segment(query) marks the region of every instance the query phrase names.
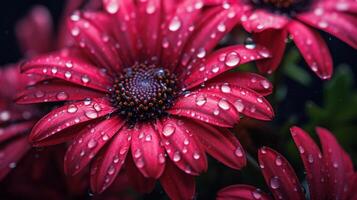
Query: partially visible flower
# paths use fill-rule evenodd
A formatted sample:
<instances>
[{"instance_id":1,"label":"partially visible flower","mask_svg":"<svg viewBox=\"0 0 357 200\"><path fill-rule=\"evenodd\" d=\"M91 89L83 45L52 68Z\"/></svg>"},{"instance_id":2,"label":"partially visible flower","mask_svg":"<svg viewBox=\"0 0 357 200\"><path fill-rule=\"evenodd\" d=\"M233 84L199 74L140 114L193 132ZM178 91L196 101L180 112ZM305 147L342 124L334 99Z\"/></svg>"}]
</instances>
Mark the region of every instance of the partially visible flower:
<instances>
[{"instance_id":1,"label":"partially visible flower","mask_svg":"<svg viewBox=\"0 0 357 200\"><path fill-rule=\"evenodd\" d=\"M285 158L280 154L272 149L265 147L261 148L258 154L260 167L264 176L265 180L269 187L275 199L304 200L304 199L319 200L335 199L344 200L353 200L357 199L357 194L355 190L357 185L357 174L353 168L353 164L347 153L343 150L334 137L332 133L323 128L317 128L316 130L321 142L322 152L318 146L307 133L297 127L291 127L291 134L297 147L304 165L306 173L306 178L309 188L305 188L306 194L302 188L296 175L294 170ZM271 199L269 195L263 192L259 189L248 185L232 185L219 191L217 199L220 200L237 199L258 200Z\"/></svg>"},{"instance_id":2,"label":"partially visible flower","mask_svg":"<svg viewBox=\"0 0 357 200\"><path fill-rule=\"evenodd\" d=\"M12 64L0 70L0 84L1 88L0 93L0 180L2 180L12 169L16 167L20 159L30 150L30 146L27 140L28 135L35 122L44 114L43 109L33 105L29 106L22 106L15 104L14 100L16 95L16 91L20 91L44 78L32 75L30 76L20 74L20 71L17 64ZM52 20L50 14L46 8L42 6L35 6L25 18L21 20L16 26L16 33L19 44L25 56L29 57L53 50L58 48L62 48L67 45L66 42L67 33L54 35L52 24ZM64 17L71 13L85 2L81 0L68 1L65 11ZM96 9L98 0L91 0L89 4L84 4L87 9ZM63 23L59 28L66 29ZM37 93L38 97L43 94Z\"/></svg>"},{"instance_id":3,"label":"partially visible flower","mask_svg":"<svg viewBox=\"0 0 357 200\"><path fill-rule=\"evenodd\" d=\"M239 21L248 32L254 33L256 43L267 46L272 51L272 55L271 59L263 60L257 64L261 71L271 73L278 67L283 57L288 35L295 43L305 60L312 70L322 79L327 79L331 77L333 70L333 64L329 49L320 34L314 29L318 29L326 32L342 40L354 48L357 48L357 26L354 25L357 23L357 2L352 0L206 0L208 4L219 4L226 8L234 7L236 12L241 14Z\"/></svg>"},{"instance_id":4,"label":"partially visible flower","mask_svg":"<svg viewBox=\"0 0 357 200\"><path fill-rule=\"evenodd\" d=\"M270 94L272 89L271 83L267 79L252 73L239 72L227 74L226 72L241 64L269 57L269 52L261 46L251 49L239 45L226 47L215 52L211 52L221 38L232 29L237 14L232 9L212 8L203 9L203 1L160 1L156 0L142 1L130 1L104 0L105 12L93 12L73 13L68 23L76 47L37 57L25 63L22 67L24 73L41 75L50 78L19 94L18 103L66 102L64 106L54 110L40 120L33 129L29 139L38 147L72 141L65 156L65 171L71 175L76 174L91 163L91 187L94 192L102 192L112 183L124 166L135 185L145 191L153 189L155 179L159 179L163 187L170 197L175 199L190 198L194 195L195 187L194 177L207 169L206 152L228 166L239 169L245 165L245 154L239 142L227 129L239 121L241 114L261 120L270 120L273 116L272 108L264 96Z\"/></svg>"}]
</instances>

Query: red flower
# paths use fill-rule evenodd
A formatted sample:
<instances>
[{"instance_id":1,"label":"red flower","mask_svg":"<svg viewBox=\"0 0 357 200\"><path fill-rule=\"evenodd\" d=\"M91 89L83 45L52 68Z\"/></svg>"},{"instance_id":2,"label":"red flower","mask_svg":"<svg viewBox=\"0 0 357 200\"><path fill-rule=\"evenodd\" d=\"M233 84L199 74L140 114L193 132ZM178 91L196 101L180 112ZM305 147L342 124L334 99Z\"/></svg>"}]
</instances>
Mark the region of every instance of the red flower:
<instances>
[{"instance_id":1,"label":"red flower","mask_svg":"<svg viewBox=\"0 0 357 200\"><path fill-rule=\"evenodd\" d=\"M308 187L307 191L309 195L308 199L314 200L335 199L345 200L350 199L357 199L355 190L357 185L357 174L353 169L353 165L351 160L347 153L343 150L334 137L328 130L321 128L316 129L318 135L320 139L322 149L322 153L317 145L308 134L298 127L292 127L291 134L298 149L306 171ZM262 147L258 154L260 166L265 179L275 199L301 200L305 199L305 195L294 171L288 162L282 155L270 148ZM218 200L229 199L250 199L254 200L259 199L270 199L269 195L265 194L255 187L247 185L232 185L221 190L218 194Z\"/></svg>"},{"instance_id":2,"label":"red flower","mask_svg":"<svg viewBox=\"0 0 357 200\"><path fill-rule=\"evenodd\" d=\"M184 1L180 2L151 0L138 2L110 0L104 1L105 12L77 12L72 15L68 25L77 47L38 57L27 62L22 67L23 72L31 74L40 74L49 78L34 87L20 94L17 102L26 103L66 101L64 106L54 110L40 120L33 129L29 139L37 146L51 145L72 140L65 157L65 169L68 174L76 174L91 162L91 187L94 192L101 192L109 186L124 166L134 185L143 191L151 191L155 179L159 179L169 196L173 198L190 198L194 193L194 176L207 169L206 152L225 164L238 170L245 165L245 155L239 142L226 128L238 122L241 114L261 120L270 120L273 116L272 108L263 96L271 93L272 85L264 78L255 74L243 72L224 74L238 65L269 57L269 52L260 46L252 50L239 45L227 47L210 54L217 43L234 25L236 14L233 10L218 8L202 10L202 1Z\"/></svg>"},{"instance_id":3,"label":"red flower","mask_svg":"<svg viewBox=\"0 0 357 200\"><path fill-rule=\"evenodd\" d=\"M320 78L327 79L331 77L333 69L332 59L328 48L322 37L314 28L324 31L342 40L354 48L357 48L357 28L355 25L357 22L356 13L357 15L357 2L352 0L255 0L206 0L210 3L223 3L223 7L229 7L230 3L237 13L241 13L240 22L247 31L254 33L255 41L262 45L266 45L272 52L272 58L259 62L258 67L263 72L273 72L279 65L282 59L285 48L288 34L294 42L309 66Z\"/></svg>"},{"instance_id":4,"label":"red flower","mask_svg":"<svg viewBox=\"0 0 357 200\"><path fill-rule=\"evenodd\" d=\"M15 91L23 90L26 86L31 85L43 78L36 76L29 76L20 74L17 64L14 64L0 70L0 84L1 88L0 93L0 180L2 180L17 164L22 157L31 149L27 139L28 134L35 123L43 113L38 106L20 106L15 104L13 100L15 97ZM47 9L41 6L37 6L32 9L30 13L16 25L16 33L21 49L26 56L32 56L65 46L64 39L67 34L58 34L57 40L54 40L54 36L52 32L52 22L51 17ZM77 8L81 4L83 0L70 1L65 10L65 15ZM88 9L95 9L97 0L93 0L87 6ZM59 27L65 29L63 25ZM52 41L58 41L57 44Z\"/></svg>"}]
</instances>

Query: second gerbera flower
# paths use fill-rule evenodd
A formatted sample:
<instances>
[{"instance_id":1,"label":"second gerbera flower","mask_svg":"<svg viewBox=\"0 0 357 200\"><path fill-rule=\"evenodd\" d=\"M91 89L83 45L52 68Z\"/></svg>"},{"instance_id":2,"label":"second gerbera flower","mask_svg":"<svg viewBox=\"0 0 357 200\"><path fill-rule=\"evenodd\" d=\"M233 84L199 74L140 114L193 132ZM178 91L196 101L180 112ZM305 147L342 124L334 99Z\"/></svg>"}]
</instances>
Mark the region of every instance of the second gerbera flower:
<instances>
[{"instance_id":1,"label":"second gerbera flower","mask_svg":"<svg viewBox=\"0 0 357 200\"><path fill-rule=\"evenodd\" d=\"M91 186L93 191L100 192L106 189L113 181L121 169L126 165L129 171L134 173L138 169L144 177L159 179L169 196L173 198L190 198L194 193L194 178L190 175L197 175L207 168L205 151L218 160L231 167L238 169L245 165L245 154L237 139L225 129L238 121L241 114L266 121L273 117L272 108L263 96L270 94L272 86L264 77L250 73L224 73L241 64L269 57L267 50L258 46L253 49L248 49L241 45L227 47L210 54L217 43L234 25L236 15L232 9L215 8L202 10L203 4L199 1L184 1L178 4L155 0L135 3L130 1L104 1L105 12L96 12L74 13L69 22L69 28L77 46L60 52L38 57L27 62L22 67L23 72L28 73L40 74L49 78L19 95L18 102L25 103L64 101L65 105L51 112L36 124L29 139L37 146L50 145L68 141L72 141L65 158L65 167L68 174L75 174L92 162ZM131 159L136 164L136 169L130 169Z\"/></svg>"}]
</instances>

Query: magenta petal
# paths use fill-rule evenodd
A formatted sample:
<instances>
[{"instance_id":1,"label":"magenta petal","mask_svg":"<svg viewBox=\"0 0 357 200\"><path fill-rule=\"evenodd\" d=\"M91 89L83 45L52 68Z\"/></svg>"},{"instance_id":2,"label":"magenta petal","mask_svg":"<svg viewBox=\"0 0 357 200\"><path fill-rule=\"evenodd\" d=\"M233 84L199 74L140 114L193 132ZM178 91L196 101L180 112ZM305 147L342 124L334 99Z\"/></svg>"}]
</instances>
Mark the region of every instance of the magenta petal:
<instances>
[{"instance_id":1,"label":"magenta petal","mask_svg":"<svg viewBox=\"0 0 357 200\"><path fill-rule=\"evenodd\" d=\"M131 151L134 162L136 166L143 175L148 178L154 178L156 179L160 177L164 169L165 165L165 153L163 148L160 144L160 138L157 131L151 123L144 123L140 124L133 128L133 132L131 146Z\"/></svg>"},{"instance_id":2,"label":"magenta petal","mask_svg":"<svg viewBox=\"0 0 357 200\"><path fill-rule=\"evenodd\" d=\"M104 72L99 68L90 64L85 61L69 55L63 55L63 52L51 53L53 54L39 56L24 63L21 67L22 72L30 74L34 73L35 74L43 75L61 79L70 82L80 85L84 86L101 91L106 92L111 85L111 77Z\"/></svg>"},{"instance_id":3,"label":"magenta petal","mask_svg":"<svg viewBox=\"0 0 357 200\"><path fill-rule=\"evenodd\" d=\"M174 115L187 117L198 120L218 126L225 127L231 127L240 120L239 114L237 110L233 108L233 105L224 98L213 95L200 92L193 92L183 97L178 98L174 105L167 112Z\"/></svg>"},{"instance_id":4,"label":"magenta petal","mask_svg":"<svg viewBox=\"0 0 357 200\"><path fill-rule=\"evenodd\" d=\"M184 83L188 89L192 88L199 85L204 82L213 78L240 65L253 61L262 59L270 57L270 53L263 47L257 46L253 49L249 49L242 45L236 45L221 49L209 55L206 59L201 62L195 63L190 71L186 73L181 75L185 79Z\"/></svg>"},{"instance_id":5,"label":"magenta petal","mask_svg":"<svg viewBox=\"0 0 357 200\"><path fill-rule=\"evenodd\" d=\"M126 160L126 156L129 150L130 144L130 138L132 134L131 130L124 126L118 133L114 135L110 142L99 154L93 162L91 168L91 188L93 192L98 193L102 192L111 185L116 178Z\"/></svg>"},{"instance_id":6,"label":"magenta petal","mask_svg":"<svg viewBox=\"0 0 357 200\"><path fill-rule=\"evenodd\" d=\"M287 37L287 31L284 29L275 30L271 29L273 30L267 30L263 32L255 34L254 36L255 42L264 46L268 48L271 52L271 58L269 59L262 60L257 62L257 66L259 70L260 71L264 73L271 73L277 69L282 60L284 53L286 45L285 41Z\"/></svg>"},{"instance_id":7,"label":"magenta petal","mask_svg":"<svg viewBox=\"0 0 357 200\"><path fill-rule=\"evenodd\" d=\"M199 90L201 93L214 95L217 97L225 98L230 104L234 106L235 110L249 117L254 118L261 120L271 120L274 116L273 108L267 100L261 95L250 89L228 84L229 83L216 83L218 84L212 83L207 83L205 88ZM223 108L223 104L218 103L218 107Z\"/></svg>"},{"instance_id":8,"label":"magenta petal","mask_svg":"<svg viewBox=\"0 0 357 200\"><path fill-rule=\"evenodd\" d=\"M189 39L191 40L185 47L183 56L182 60L189 60L189 63L182 63L182 65L192 64L205 57L218 43L236 24L238 20L238 13L235 12L236 7L234 5L229 8L225 9L218 7L214 10L212 9L210 13L206 14L200 17L201 19L198 26L194 31Z\"/></svg>"},{"instance_id":9,"label":"magenta petal","mask_svg":"<svg viewBox=\"0 0 357 200\"><path fill-rule=\"evenodd\" d=\"M74 175L81 171L85 167L89 164L89 163L109 140L113 137L124 124L125 122L118 117L113 117L109 119L104 119L87 127L83 129L78 134L76 138L72 143L67 150L64 161L65 170L66 174Z\"/></svg>"},{"instance_id":10,"label":"magenta petal","mask_svg":"<svg viewBox=\"0 0 357 200\"><path fill-rule=\"evenodd\" d=\"M261 190L252 186L246 185L231 185L220 190L217 194L217 200L235 200L233 199L240 200L269 200L271 199L269 195L265 193L261 192Z\"/></svg>"},{"instance_id":11,"label":"magenta petal","mask_svg":"<svg viewBox=\"0 0 357 200\"><path fill-rule=\"evenodd\" d=\"M273 87L269 80L264 77L254 73L244 72L234 72L236 73L231 73L222 75L215 78L209 81L208 83L213 85L218 84L222 84L222 83L230 85L234 85L238 87L248 88L264 96L268 95L272 93Z\"/></svg>"},{"instance_id":12,"label":"magenta petal","mask_svg":"<svg viewBox=\"0 0 357 200\"><path fill-rule=\"evenodd\" d=\"M180 200L182 200L193 199L195 192L195 182L194 177L185 173L179 169L173 164L171 162L167 162L167 164L164 172L160 178L160 182L163 188L167 194L171 199Z\"/></svg>"},{"instance_id":13,"label":"magenta petal","mask_svg":"<svg viewBox=\"0 0 357 200\"><path fill-rule=\"evenodd\" d=\"M303 200L305 199L298 179L293 169L287 160L281 155L277 152L267 147L264 147L259 150L258 157L260 166L266 182L268 184L271 191L276 199Z\"/></svg>"},{"instance_id":14,"label":"magenta petal","mask_svg":"<svg viewBox=\"0 0 357 200\"><path fill-rule=\"evenodd\" d=\"M65 101L82 100L86 98L98 98L106 95L104 93L100 92L83 87L67 82L57 79L51 79L53 80L48 80L38 83L19 93L16 98L16 103L22 104L50 102Z\"/></svg>"},{"instance_id":15,"label":"magenta petal","mask_svg":"<svg viewBox=\"0 0 357 200\"><path fill-rule=\"evenodd\" d=\"M102 15L99 16L94 13L89 12L82 15L78 15L78 19L73 20L69 20L68 24L68 28L77 44L80 47L84 50L89 57L93 58L94 62L101 66L107 66L114 70L117 70L121 68L122 63L118 54L112 35L109 31L103 29L103 27L112 27L110 26L101 26L102 29L99 29L91 20L97 20L96 17L106 17ZM80 45L84 43L86 45Z\"/></svg>"},{"instance_id":16,"label":"magenta petal","mask_svg":"<svg viewBox=\"0 0 357 200\"><path fill-rule=\"evenodd\" d=\"M354 16L337 12L328 11L330 12L325 12L321 15L317 15L310 12L299 15L297 15L297 18L305 23L327 32L331 34L345 42L354 48L357 48L357 28L355 25L357 22L357 18Z\"/></svg>"},{"instance_id":17,"label":"magenta petal","mask_svg":"<svg viewBox=\"0 0 357 200\"><path fill-rule=\"evenodd\" d=\"M163 58L163 65L169 67L167 68L173 69L178 66L181 55L184 47L189 41L189 37L192 33L194 25L195 20L200 17L201 9L202 5L196 6L197 1L182 1L177 3L177 7L172 9L168 15L162 31L163 32L162 45L163 49L161 57ZM185 61L188 62L188 60Z\"/></svg>"},{"instance_id":18,"label":"magenta petal","mask_svg":"<svg viewBox=\"0 0 357 200\"><path fill-rule=\"evenodd\" d=\"M141 193L149 193L154 189L155 185L155 179L149 178L145 178L135 165L132 158L130 154L129 154L125 162L126 163L124 172L127 176L132 187L134 187L135 190Z\"/></svg>"},{"instance_id":19,"label":"magenta petal","mask_svg":"<svg viewBox=\"0 0 357 200\"><path fill-rule=\"evenodd\" d=\"M143 43L143 49L145 56L149 58L152 57L158 57L161 50L161 44L159 43L161 40L161 27L163 22L162 17L163 19L162 6L162 1L158 0L150 0L146 1L138 1L138 17L142 20L138 20L138 27L140 27L141 36L141 40Z\"/></svg>"},{"instance_id":20,"label":"magenta petal","mask_svg":"<svg viewBox=\"0 0 357 200\"><path fill-rule=\"evenodd\" d=\"M331 56L328 48L322 37L319 34L319 33L304 25L296 21L289 23L288 30L291 35L293 40L303 56L305 60L313 71L322 79L327 79L331 77L333 69L333 64Z\"/></svg>"},{"instance_id":21,"label":"magenta petal","mask_svg":"<svg viewBox=\"0 0 357 200\"><path fill-rule=\"evenodd\" d=\"M37 123L34 127L29 137L30 141L34 143L40 142L72 126L85 122L96 119L100 117L110 113L114 111L114 108L111 107L110 103L103 99L87 99L87 100L63 106L52 111L45 116L40 120Z\"/></svg>"},{"instance_id":22,"label":"magenta petal","mask_svg":"<svg viewBox=\"0 0 357 200\"><path fill-rule=\"evenodd\" d=\"M350 160L345 160L345 152L338 143L333 134L326 129L317 127L316 130L320 140L323 152L323 156L325 161L326 167L326 177L328 177L326 190L329 191L330 197L334 199L342 199L344 193L344 189L350 182L350 177L353 173L353 171L347 170L347 166L351 166Z\"/></svg>"},{"instance_id":23,"label":"magenta petal","mask_svg":"<svg viewBox=\"0 0 357 200\"><path fill-rule=\"evenodd\" d=\"M167 118L158 123L158 130L164 146L169 157L173 162L176 166L186 173L193 175L197 175L207 169L207 162L205 153L200 145L196 139L193 135L198 130L191 129L187 126L184 121L172 118Z\"/></svg>"},{"instance_id":24,"label":"magenta petal","mask_svg":"<svg viewBox=\"0 0 357 200\"><path fill-rule=\"evenodd\" d=\"M30 148L30 146L28 142L26 137L20 137L10 142L5 145L1 145L0 153L1 151L0 157L1 161L0 166L0 180L1 180L15 167L16 167L17 162L27 153Z\"/></svg>"},{"instance_id":25,"label":"magenta petal","mask_svg":"<svg viewBox=\"0 0 357 200\"><path fill-rule=\"evenodd\" d=\"M29 56L31 56L51 50L52 46L52 21L51 16L49 12L45 7L41 6L35 6L31 11L28 16L27 16L16 24L16 35L20 45L23 52Z\"/></svg>"},{"instance_id":26,"label":"magenta petal","mask_svg":"<svg viewBox=\"0 0 357 200\"><path fill-rule=\"evenodd\" d=\"M115 33L115 38L118 42L119 46L118 50L122 56L122 59L125 64L130 65L134 64L134 60L136 60L141 57L139 57L139 49L141 46L141 42L142 41L138 40L139 36L137 28L137 21L136 17L137 7L135 6L135 2L131 1L125 1L125 2L118 0L103 0L103 6L107 13L111 15L116 15L114 22L113 28Z\"/></svg>"},{"instance_id":27,"label":"magenta petal","mask_svg":"<svg viewBox=\"0 0 357 200\"><path fill-rule=\"evenodd\" d=\"M286 16L278 14L274 14L268 11L266 11L262 9L258 9L254 11L248 16L245 16L241 17L242 24L245 29L249 32L260 32L265 31L268 29L283 29L285 25L289 22L290 19Z\"/></svg>"},{"instance_id":28,"label":"magenta petal","mask_svg":"<svg viewBox=\"0 0 357 200\"><path fill-rule=\"evenodd\" d=\"M1 125L0 132L0 143L5 142L6 142L6 140L13 138L17 136L25 133L29 133L31 129L35 123L34 121L23 121L25 122L21 122L13 124L12 124L6 127L2 127Z\"/></svg>"},{"instance_id":29,"label":"magenta petal","mask_svg":"<svg viewBox=\"0 0 357 200\"><path fill-rule=\"evenodd\" d=\"M290 130L292 136L300 154L300 156L303 161L304 166L306 171L309 187L309 191L311 196L311 199L316 200L321 199L325 199L325 185L320 182L326 178L324 176L324 163L322 159L322 155L319 148L309 135L305 131L298 127L292 127Z\"/></svg>"},{"instance_id":30,"label":"magenta petal","mask_svg":"<svg viewBox=\"0 0 357 200\"><path fill-rule=\"evenodd\" d=\"M230 132L226 129L221 128L217 128L208 124L199 122L191 122L190 120L184 119L185 125L191 130L196 130L195 136L197 137L200 142L204 146L206 151L213 157L224 164L234 169L239 169L243 168L246 164L246 159L245 152L243 148L235 136Z\"/></svg>"},{"instance_id":31,"label":"magenta petal","mask_svg":"<svg viewBox=\"0 0 357 200\"><path fill-rule=\"evenodd\" d=\"M330 0L326 1L322 1L314 7L314 12L317 13L322 10L320 9L324 9L329 10L326 12L333 11L340 12L348 14L352 14L352 15L357 13L357 3L356 1L352 1L338 0L339 1L333 0Z\"/></svg>"}]
</instances>

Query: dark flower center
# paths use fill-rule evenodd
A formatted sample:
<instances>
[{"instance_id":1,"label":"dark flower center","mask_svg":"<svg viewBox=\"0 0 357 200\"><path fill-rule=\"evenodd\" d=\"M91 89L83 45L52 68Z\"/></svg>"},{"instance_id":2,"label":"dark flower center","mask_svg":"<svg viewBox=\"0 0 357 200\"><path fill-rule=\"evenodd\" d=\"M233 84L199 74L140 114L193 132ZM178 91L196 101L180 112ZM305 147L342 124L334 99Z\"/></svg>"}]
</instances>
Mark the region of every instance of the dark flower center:
<instances>
[{"instance_id":1,"label":"dark flower center","mask_svg":"<svg viewBox=\"0 0 357 200\"><path fill-rule=\"evenodd\" d=\"M250 1L255 7L260 8L264 8L270 10L270 11L285 14L291 16L292 16L299 12L309 9L309 5L311 4L312 0L250 0Z\"/></svg>"},{"instance_id":2,"label":"dark flower center","mask_svg":"<svg viewBox=\"0 0 357 200\"><path fill-rule=\"evenodd\" d=\"M287 8L293 5L297 0L262 0L263 3L269 4L274 6L278 8Z\"/></svg>"},{"instance_id":3,"label":"dark flower center","mask_svg":"<svg viewBox=\"0 0 357 200\"><path fill-rule=\"evenodd\" d=\"M156 119L166 114L165 110L171 107L176 96L177 92L176 86L177 82L176 76L167 70L153 65L137 64L130 68L126 68L123 73L116 78L114 84L111 98L113 105L118 108L119 114L127 119L131 123L135 123L141 121L147 121Z\"/></svg>"}]
</instances>

